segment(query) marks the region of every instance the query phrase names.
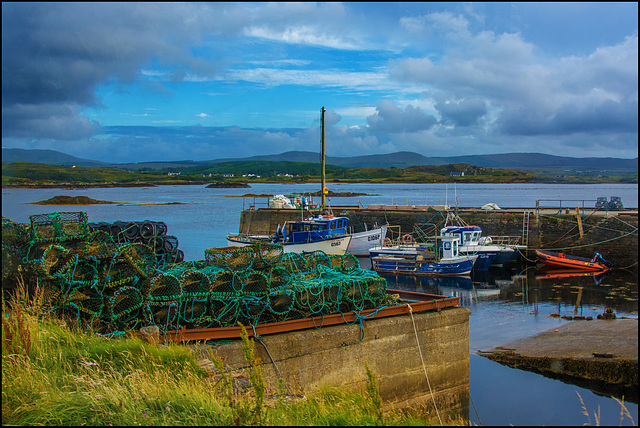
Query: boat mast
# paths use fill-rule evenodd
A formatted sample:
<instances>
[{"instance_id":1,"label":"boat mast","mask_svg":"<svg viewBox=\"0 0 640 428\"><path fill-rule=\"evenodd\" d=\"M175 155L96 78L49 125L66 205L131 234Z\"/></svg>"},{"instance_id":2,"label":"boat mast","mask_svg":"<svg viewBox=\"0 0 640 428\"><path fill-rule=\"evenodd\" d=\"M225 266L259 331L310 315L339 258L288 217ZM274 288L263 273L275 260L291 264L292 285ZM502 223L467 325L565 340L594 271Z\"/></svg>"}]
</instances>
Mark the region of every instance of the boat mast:
<instances>
[{"instance_id":1,"label":"boat mast","mask_svg":"<svg viewBox=\"0 0 640 428\"><path fill-rule=\"evenodd\" d=\"M322 133L321 144L321 209L324 210L326 206L325 203L325 191L324 193L325 185L325 134L324 117L325 109L326 108L322 107L321 114Z\"/></svg>"}]
</instances>

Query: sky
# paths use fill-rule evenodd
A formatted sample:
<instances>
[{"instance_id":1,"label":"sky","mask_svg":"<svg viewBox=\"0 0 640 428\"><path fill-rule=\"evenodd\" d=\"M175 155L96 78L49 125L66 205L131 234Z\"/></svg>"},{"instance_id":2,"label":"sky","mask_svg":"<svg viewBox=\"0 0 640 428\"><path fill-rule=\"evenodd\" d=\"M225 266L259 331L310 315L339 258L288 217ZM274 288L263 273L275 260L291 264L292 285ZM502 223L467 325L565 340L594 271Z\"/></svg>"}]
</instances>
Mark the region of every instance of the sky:
<instances>
[{"instance_id":1,"label":"sky","mask_svg":"<svg viewBox=\"0 0 640 428\"><path fill-rule=\"evenodd\" d=\"M515 153L541 153L561 156L638 158L638 3L423 3L419 2L287 3L95 3L2 3L2 148L48 149L87 159L116 163L182 160L206 160L276 154L292 150L321 152L321 109L325 107L325 154L341 157L409 151L428 156Z\"/></svg>"}]
</instances>

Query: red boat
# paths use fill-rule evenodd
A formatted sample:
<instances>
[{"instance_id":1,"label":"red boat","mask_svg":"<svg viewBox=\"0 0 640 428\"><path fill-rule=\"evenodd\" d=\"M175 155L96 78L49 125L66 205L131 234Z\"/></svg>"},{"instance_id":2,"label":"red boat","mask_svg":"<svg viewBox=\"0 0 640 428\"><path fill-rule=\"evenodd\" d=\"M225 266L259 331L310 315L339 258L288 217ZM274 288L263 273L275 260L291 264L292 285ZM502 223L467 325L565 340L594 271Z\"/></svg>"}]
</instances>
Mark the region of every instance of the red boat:
<instances>
[{"instance_id":1,"label":"red boat","mask_svg":"<svg viewBox=\"0 0 640 428\"><path fill-rule=\"evenodd\" d=\"M580 277L593 277L595 282L598 283L604 278L609 269L597 271L590 271L560 268L548 265L545 265L538 269L535 276L535 280L558 279Z\"/></svg>"},{"instance_id":2,"label":"red boat","mask_svg":"<svg viewBox=\"0 0 640 428\"><path fill-rule=\"evenodd\" d=\"M588 258L569 255L562 253L557 253L546 251L536 250L536 254L539 261L546 265L556 267L586 271L605 271L611 269L612 264L604 259L599 253L595 253L594 257L590 259Z\"/></svg>"}]
</instances>

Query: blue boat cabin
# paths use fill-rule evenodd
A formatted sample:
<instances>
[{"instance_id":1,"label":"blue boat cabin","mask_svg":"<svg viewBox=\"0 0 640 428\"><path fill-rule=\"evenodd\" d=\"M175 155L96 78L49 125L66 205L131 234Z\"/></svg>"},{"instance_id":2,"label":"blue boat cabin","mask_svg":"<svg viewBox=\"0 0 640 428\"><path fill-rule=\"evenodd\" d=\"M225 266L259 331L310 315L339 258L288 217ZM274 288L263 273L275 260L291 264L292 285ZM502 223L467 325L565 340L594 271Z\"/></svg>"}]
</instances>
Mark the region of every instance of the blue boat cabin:
<instances>
[{"instance_id":1,"label":"blue boat cabin","mask_svg":"<svg viewBox=\"0 0 640 428\"><path fill-rule=\"evenodd\" d=\"M344 217L322 216L319 215L308 220L296 221L288 221L283 228L276 233L276 242L284 238L284 242L291 243L303 243L323 240L328 238L347 234L347 228L348 218Z\"/></svg>"}]
</instances>

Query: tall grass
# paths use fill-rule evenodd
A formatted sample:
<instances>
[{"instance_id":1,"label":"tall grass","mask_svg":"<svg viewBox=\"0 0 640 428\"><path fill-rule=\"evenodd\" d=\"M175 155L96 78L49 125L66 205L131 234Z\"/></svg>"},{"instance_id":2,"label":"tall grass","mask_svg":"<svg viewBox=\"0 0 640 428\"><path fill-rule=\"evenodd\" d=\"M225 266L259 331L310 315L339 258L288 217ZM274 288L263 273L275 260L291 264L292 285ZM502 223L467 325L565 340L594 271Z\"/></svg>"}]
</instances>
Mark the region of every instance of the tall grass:
<instances>
[{"instance_id":1,"label":"tall grass","mask_svg":"<svg viewBox=\"0 0 640 428\"><path fill-rule=\"evenodd\" d=\"M178 345L158 345L135 338L108 338L87 332L70 322L43 316L33 306L35 296L22 290L14 296L9 307L3 300L2 349L2 425L312 425L333 425L428 424L427 419L394 412L382 413L376 385L370 385L368 395L330 388L312 396L291 400L268 400L259 358L254 358L253 343L243 331L243 348L249 367L247 375L252 386L244 393L234 387L232 375L226 373L221 360L213 360L218 372L207 371L199 365L194 354L188 348ZM369 372L371 382L375 382L375 376Z\"/></svg>"}]
</instances>

